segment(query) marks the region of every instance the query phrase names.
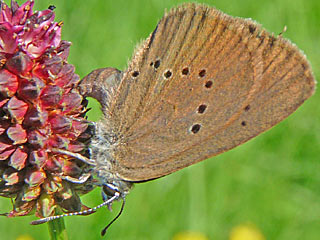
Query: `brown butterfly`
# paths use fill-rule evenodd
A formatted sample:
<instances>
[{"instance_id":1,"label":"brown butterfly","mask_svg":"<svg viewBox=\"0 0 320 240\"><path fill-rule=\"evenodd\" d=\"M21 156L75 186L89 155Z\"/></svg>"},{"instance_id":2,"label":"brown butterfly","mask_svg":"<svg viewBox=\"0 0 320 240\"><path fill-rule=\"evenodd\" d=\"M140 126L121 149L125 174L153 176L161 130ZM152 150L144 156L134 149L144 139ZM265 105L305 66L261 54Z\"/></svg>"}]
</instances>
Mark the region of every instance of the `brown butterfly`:
<instances>
[{"instance_id":1,"label":"brown butterfly","mask_svg":"<svg viewBox=\"0 0 320 240\"><path fill-rule=\"evenodd\" d=\"M96 98L101 104L104 115L103 119L95 124L96 134L90 147L93 170L100 180L107 204L118 198L124 198L133 183L155 179L169 174L193 164L231 149L267 130L284 119L292 113L307 99L314 93L315 81L307 59L297 47L280 36L276 37L251 20L231 17L214 8L198 4L185 4L166 13L150 36L137 48L127 69L123 72L113 68L108 68L95 70L82 80L78 90L85 96Z\"/></svg>"}]
</instances>

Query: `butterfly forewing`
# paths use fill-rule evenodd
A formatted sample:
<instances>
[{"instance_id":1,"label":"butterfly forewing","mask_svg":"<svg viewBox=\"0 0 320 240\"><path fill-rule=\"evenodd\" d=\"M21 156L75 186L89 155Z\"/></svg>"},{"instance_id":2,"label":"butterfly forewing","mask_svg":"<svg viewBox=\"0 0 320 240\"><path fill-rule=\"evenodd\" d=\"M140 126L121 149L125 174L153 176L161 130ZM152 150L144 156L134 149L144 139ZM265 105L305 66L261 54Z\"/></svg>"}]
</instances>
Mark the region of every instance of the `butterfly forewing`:
<instances>
[{"instance_id":1,"label":"butterfly forewing","mask_svg":"<svg viewBox=\"0 0 320 240\"><path fill-rule=\"evenodd\" d=\"M303 54L291 43L279 37L274 37L252 21L228 16L213 8L195 4L187 4L169 12L161 19L153 33L137 50L124 74L116 94L105 111L109 127L118 136L119 142L114 148L112 153L116 161L113 170L126 180L133 181L143 181L163 176L232 148L263 132L285 118L294 111L313 93L314 81L309 65Z\"/></svg>"}]
</instances>

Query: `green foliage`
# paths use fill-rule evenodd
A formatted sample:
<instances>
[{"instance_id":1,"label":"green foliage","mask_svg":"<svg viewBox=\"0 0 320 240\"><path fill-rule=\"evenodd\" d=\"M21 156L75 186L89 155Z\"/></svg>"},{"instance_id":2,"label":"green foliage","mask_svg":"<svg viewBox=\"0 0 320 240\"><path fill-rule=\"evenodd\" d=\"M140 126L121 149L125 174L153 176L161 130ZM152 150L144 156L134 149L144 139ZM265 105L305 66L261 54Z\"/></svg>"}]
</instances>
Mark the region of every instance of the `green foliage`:
<instances>
[{"instance_id":1,"label":"green foliage","mask_svg":"<svg viewBox=\"0 0 320 240\"><path fill-rule=\"evenodd\" d=\"M320 124L319 92L294 114L268 132L229 152L198 164L166 177L148 183L138 184L129 195L123 216L106 232L109 239L170 239L178 232L189 230L202 232L211 239L227 239L232 228L236 225L249 222L258 227L267 239L290 240L298 240L302 239L317 240L320 235L320 165L319 157ZM63 38L73 42L69 62L75 65L78 73L82 77L94 69L109 66L116 67L123 70L137 43L147 37L163 14L164 10L186 1L178 0L145 0L135 1L93 0L89 1L71 0L36 0L36 9L43 9L54 3L56 7L56 19L64 21ZM242 1L234 0L203 0L207 3L231 15L251 18L261 23L265 28L278 34L286 25L288 30L283 35L303 49L314 68L315 75L319 78L320 52L320 0L280 0L266 1L246 0ZM90 216L69 217L65 219L68 233L70 239L100 239L100 231L115 215L121 204L115 202L114 207L115 211L111 213L104 209ZM1 239L14 240L20 235L29 234L35 239L48 239L47 225L32 226L27 223L35 217L8 219L2 217L0 221ZM83 197L85 203L90 206L95 206L102 202L98 189ZM0 199L1 212L10 211L10 200ZM94 108L91 117L96 119Z\"/></svg>"}]
</instances>

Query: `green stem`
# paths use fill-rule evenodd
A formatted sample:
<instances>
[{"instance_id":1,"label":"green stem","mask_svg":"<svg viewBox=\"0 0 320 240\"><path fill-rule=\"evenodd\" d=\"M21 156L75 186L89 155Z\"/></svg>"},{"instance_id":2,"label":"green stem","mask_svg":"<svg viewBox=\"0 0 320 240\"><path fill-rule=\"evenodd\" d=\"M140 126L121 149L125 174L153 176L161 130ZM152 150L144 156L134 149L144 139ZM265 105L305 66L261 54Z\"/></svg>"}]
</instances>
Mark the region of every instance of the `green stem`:
<instances>
[{"instance_id":1,"label":"green stem","mask_svg":"<svg viewBox=\"0 0 320 240\"><path fill-rule=\"evenodd\" d=\"M53 240L66 240L68 239L67 232L65 228L64 219L62 218L54 220L48 222L48 226L50 235L50 239Z\"/></svg>"}]
</instances>

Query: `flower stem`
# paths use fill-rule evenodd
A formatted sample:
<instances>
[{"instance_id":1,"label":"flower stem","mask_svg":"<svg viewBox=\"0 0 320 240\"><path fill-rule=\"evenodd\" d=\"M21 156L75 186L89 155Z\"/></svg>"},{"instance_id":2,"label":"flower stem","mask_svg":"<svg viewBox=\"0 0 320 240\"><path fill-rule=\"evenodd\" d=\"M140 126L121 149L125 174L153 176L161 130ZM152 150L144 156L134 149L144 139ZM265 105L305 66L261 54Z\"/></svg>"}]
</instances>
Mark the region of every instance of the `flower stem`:
<instances>
[{"instance_id":1,"label":"flower stem","mask_svg":"<svg viewBox=\"0 0 320 240\"><path fill-rule=\"evenodd\" d=\"M48 222L48 226L50 235L50 239L53 240L66 240L68 239L67 232L65 228L64 219L62 218L54 220Z\"/></svg>"}]
</instances>

